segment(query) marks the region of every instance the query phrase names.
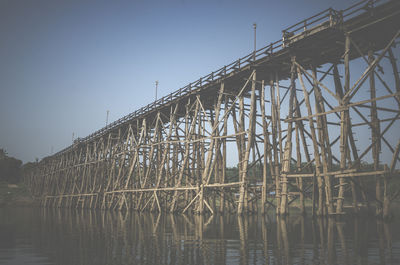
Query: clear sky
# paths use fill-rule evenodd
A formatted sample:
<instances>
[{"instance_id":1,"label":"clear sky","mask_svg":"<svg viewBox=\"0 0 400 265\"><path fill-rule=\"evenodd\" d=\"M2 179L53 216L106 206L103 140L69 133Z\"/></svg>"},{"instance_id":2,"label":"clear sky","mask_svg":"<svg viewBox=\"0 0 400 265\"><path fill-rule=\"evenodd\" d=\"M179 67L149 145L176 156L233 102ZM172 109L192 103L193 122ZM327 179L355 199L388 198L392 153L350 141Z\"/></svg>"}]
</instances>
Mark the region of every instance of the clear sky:
<instances>
[{"instance_id":1,"label":"clear sky","mask_svg":"<svg viewBox=\"0 0 400 265\"><path fill-rule=\"evenodd\" d=\"M56 152L71 144L72 132L77 137L84 137L105 125L107 109L110 111L109 122L113 121L153 101L155 96L155 81L159 80L158 96L163 96L251 52L253 48L253 23L257 23L257 48L264 46L281 38L281 30L329 7L343 9L358 1L348 0L301 0L227 1L223 0L205 1L168 0L162 1L145 0L127 1L116 1L0 0L0 148L4 148L9 154L26 162L49 155L52 149Z\"/></svg>"}]
</instances>

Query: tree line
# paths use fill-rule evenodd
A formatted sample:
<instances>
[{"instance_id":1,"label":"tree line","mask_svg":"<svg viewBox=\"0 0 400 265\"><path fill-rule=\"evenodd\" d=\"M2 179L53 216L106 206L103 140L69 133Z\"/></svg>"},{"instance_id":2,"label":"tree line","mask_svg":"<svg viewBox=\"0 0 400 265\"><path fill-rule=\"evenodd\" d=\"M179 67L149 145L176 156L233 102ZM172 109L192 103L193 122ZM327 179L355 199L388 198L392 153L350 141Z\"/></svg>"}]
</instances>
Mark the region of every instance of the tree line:
<instances>
[{"instance_id":1,"label":"tree line","mask_svg":"<svg viewBox=\"0 0 400 265\"><path fill-rule=\"evenodd\" d=\"M0 181L2 181L10 183L16 183L20 182L22 177L22 161L13 157L8 156L7 152L3 149L0 149Z\"/></svg>"}]
</instances>

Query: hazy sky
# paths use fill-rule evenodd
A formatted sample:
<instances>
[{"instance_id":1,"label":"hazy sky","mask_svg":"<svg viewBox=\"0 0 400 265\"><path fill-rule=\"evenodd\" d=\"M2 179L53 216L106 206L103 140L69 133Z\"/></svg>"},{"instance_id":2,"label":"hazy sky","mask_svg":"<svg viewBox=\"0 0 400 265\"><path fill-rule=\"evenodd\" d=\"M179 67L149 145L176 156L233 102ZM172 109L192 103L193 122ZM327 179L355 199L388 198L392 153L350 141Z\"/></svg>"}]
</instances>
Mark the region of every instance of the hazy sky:
<instances>
[{"instance_id":1,"label":"hazy sky","mask_svg":"<svg viewBox=\"0 0 400 265\"><path fill-rule=\"evenodd\" d=\"M343 9L358 1L343 0L283 1L274 0L254 1L167 1L114 1L0 0L0 148L5 148L8 153L26 162L49 155L53 147L55 152L71 144L72 136L84 137L105 125L107 110L110 110L109 122L113 121L153 101L155 94L155 80L159 80L159 98L249 53L253 48L253 22L257 23L257 46L262 47L280 38L282 29L329 7Z\"/></svg>"}]
</instances>

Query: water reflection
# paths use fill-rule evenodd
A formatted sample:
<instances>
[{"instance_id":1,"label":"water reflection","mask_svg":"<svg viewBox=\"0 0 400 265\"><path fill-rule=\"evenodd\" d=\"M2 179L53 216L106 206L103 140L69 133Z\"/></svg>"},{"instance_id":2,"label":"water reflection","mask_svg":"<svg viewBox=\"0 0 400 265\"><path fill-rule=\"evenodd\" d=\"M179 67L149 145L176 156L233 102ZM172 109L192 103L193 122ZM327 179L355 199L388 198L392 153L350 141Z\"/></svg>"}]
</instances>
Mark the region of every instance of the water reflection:
<instances>
[{"instance_id":1,"label":"water reflection","mask_svg":"<svg viewBox=\"0 0 400 265\"><path fill-rule=\"evenodd\" d=\"M387 223L366 218L347 218L340 221L333 219L313 219L302 216L293 216L286 218L271 216L259 217L255 216L239 217L235 215L219 216L187 216L154 214L145 214L58 209L0 209L0 264L21 264L21 256L24 263L37 264L203 264L400 264L400 252L399 222Z\"/></svg>"}]
</instances>

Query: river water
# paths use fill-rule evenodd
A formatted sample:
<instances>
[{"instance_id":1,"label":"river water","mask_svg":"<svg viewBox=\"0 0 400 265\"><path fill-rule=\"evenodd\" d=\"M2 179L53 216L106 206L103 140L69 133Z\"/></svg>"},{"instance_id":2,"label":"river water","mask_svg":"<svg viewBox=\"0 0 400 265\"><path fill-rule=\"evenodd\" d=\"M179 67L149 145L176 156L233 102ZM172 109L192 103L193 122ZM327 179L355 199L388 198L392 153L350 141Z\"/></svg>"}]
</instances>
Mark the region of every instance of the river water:
<instances>
[{"instance_id":1,"label":"river water","mask_svg":"<svg viewBox=\"0 0 400 265\"><path fill-rule=\"evenodd\" d=\"M205 264L380 264L400 264L400 223L399 219L386 223L370 218L347 217L340 221L325 219L313 219L309 217L291 216L285 219L279 219L272 215L264 217L259 216L239 217L235 215L215 216L186 216L178 215L125 213L82 210L25 208L0 209L0 264L30 264L34 265L41 264L101 265L106 264L180 264L184 265Z\"/></svg>"}]
</instances>

